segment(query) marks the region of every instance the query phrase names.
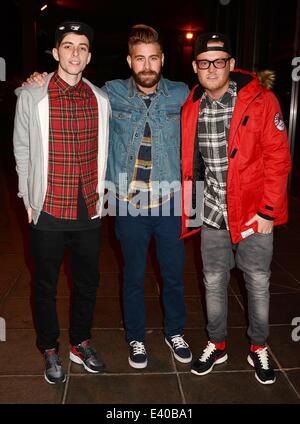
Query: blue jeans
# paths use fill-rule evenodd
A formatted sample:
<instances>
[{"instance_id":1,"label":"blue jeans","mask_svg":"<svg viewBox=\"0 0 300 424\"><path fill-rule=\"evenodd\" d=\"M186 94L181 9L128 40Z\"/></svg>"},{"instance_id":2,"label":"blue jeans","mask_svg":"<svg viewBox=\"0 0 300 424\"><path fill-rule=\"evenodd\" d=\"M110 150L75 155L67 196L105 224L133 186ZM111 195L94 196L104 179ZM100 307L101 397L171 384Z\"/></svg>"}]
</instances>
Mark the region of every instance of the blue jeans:
<instances>
[{"instance_id":1,"label":"blue jeans","mask_svg":"<svg viewBox=\"0 0 300 424\"><path fill-rule=\"evenodd\" d=\"M216 343L225 340L227 333L227 289L230 278L230 271L235 265L243 271L248 297L248 313L249 325L247 333L250 339L251 344L264 345L269 334L269 292L270 268L273 251L273 234L261 234L257 233L250 236L233 246L231 242L229 231L225 230L216 230L202 226L201 249L203 264L204 281L206 292L206 301L208 320L207 330L211 341ZM234 258L233 248L236 252Z\"/></svg>"},{"instance_id":2,"label":"blue jeans","mask_svg":"<svg viewBox=\"0 0 300 424\"><path fill-rule=\"evenodd\" d=\"M145 336L146 319L144 299L144 279L150 239L154 236L156 244L157 256L163 281L163 290L162 294L164 309L164 332L167 337L177 334L182 334L186 316L184 300L184 283L183 279L184 257L184 246L183 241L179 240L181 225L181 218L177 216L116 216L116 234L121 243L124 260L123 303L125 331L128 343L135 340L144 342Z\"/></svg>"}]
</instances>

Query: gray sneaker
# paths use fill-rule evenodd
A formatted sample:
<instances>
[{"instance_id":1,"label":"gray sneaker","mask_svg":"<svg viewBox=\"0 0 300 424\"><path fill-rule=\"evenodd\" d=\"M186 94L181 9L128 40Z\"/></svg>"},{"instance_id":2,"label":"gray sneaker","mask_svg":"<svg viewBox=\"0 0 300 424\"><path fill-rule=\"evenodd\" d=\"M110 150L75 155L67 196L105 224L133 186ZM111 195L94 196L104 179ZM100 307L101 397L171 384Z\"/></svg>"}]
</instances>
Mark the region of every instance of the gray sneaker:
<instances>
[{"instance_id":1,"label":"gray sneaker","mask_svg":"<svg viewBox=\"0 0 300 424\"><path fill-rule=\"evenodd\" d=\"M51 349L49 349L45 350L44 354L45 364L45 369L44 376L46 381L50 384L55 384L64 383L66 380L66 376L63 368L58 356L58 354L55 348Z\"/></svg>"},{"instance_id":2,"label":"gray sneaker","mask_svg":"<svg viewBox=\"0 0 300 424\"><path fill-rule=\"evenodd\" d=\"M75 363L82 365L85 369L87 371L91 373L101 373L105 371L105 365L97 356L95 349L90 346L90 340L86 340L75 346L71 346L70 356L70 360Z\"/></svg>"}]
</instances>

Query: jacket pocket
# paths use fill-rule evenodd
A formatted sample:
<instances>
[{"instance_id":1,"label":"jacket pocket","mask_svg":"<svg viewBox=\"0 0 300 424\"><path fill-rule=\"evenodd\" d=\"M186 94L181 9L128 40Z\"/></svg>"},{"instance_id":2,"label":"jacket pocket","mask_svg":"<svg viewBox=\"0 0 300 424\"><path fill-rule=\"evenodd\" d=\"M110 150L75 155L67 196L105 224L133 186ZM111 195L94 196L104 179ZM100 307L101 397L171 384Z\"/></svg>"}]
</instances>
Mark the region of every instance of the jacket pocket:
<instances>
[{"instance_id":1,"label":"jacket pocket","mask_svg":"<svg viewBox=\"0 0 300 424\"><path fill-rule=\"evenodd\" d=\"M132 113L124 111L115 111L115 109L112 113L112 118L110 122L110 127L112 131L120 134L124 133L128 130L130 122L132 118Z\"/></svg>"},{"instance_id":2,"label":"jacket pocket","mask_svg":"<svg viewBox=\"0 0 300 424\"><path fill-rule=\"evenodd\" d=\"M166 144L167 148L175 149L179 151L180 147L180 113L174 112L166 112L165 117L165 121L163 125L164 143Z\"/></svg>"}]
</instances>

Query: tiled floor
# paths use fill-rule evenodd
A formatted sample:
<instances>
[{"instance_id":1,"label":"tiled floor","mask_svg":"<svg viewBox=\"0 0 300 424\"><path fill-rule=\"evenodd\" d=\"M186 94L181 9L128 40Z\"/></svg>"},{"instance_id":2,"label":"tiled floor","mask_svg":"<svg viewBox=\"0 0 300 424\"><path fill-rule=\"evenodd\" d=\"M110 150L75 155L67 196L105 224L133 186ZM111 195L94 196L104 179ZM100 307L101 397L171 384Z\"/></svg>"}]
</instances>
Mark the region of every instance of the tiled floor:
<instances>
[{"instance_id":1,"label":"tiled floor","mask_svg":"<svg viewBox=\"0 0 300 424\"><path fill-rule=\"evenodd\" d=\"M149 355L149 366L143 371L133 370L127 363L128 350L124 338L120 300L120 269L122 263L119 247L114 237L112 218L105 218L102 229L102 247L100 263L101 281L98 293L93 332L93 341L97 350L107 365L107 372L102 375L87 374L81 367L70 363L68 359L68 316L69 296L68 279L63 268L60 277L57 304L61 329L61 358L68 374L66 384L59 386L51 386L43 379L43 360L35 346L35 334L30 305L31 281L27 242L27 231L24 212L20 200L16 198L16 179L12 165L3 164L0 176L0 316L6 320L6 341L0 341L0 403L67 404L222 404L300 404L300 342L293 341L291 335L294 328L291 324L294 317L298 317L299 330L294 332L300 337L300 201L290 197L290 220L288 225L276 231L271 292L271 306L270 317L271 327L269 344L278 373L278 380L274 385L264 386L256 381L253 371L246 361L248 343L246 338L245 295L241 275L237 271L233 273L230 285L228 326L229 358L227 363L217 366L212 373L203 377L198 377L190 373L189 366L176 363L163 339L162 328L162 315L159 297L159 287L153 248L149 257L145 286L147 317L147 334L146 339ZM199 254L199 236L185 242L187 255L185 272L186 288L187 321L185 335L195 356L199 354L206 340L203 289L201 281L201 260Z\"/></svg>"}]
</instances>

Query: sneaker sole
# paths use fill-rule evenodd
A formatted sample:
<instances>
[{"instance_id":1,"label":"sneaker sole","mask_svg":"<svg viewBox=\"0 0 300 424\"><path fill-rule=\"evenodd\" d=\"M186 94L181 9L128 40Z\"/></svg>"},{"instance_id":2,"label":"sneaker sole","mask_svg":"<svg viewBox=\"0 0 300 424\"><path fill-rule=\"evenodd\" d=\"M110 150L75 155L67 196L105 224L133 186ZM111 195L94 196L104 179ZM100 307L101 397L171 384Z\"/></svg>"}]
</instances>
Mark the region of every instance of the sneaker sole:
<instances>
[{"instance_id":1,"label":"sneaker sole","mask_svg":"<svg viewBox=\"0 0 300 424\"><path fill-rule=\"evenodd\" d=\"M258 376L256 372L255 373L255 377L257 380L258 381L262 384L267 385L275 383L276 379L276 377L272 380L262 381ZM254 368L255 368L254 363L251 357L249 356L251 355L248 355L247 360L250 365Z\"/></svg>"},{"instance_id":2,"label":"sneaker sole","mask_svg":"<svg viewBox=\"0 0 300 424\"><path fill-rule=\"evenodd\" d=\"M171 352L176 360L182 363L190 363L192 360L192 353L189 358L183 358L176 354L173 349L171 345L167 339L165 339L166 344L168 345L171 351Z\"/></svg>"},{"instance_id":3,"label":"sneaker sole","mask_svg":"<svg viewBox=\"0 0 300 424\"><path fill-rule=\"evenodd\" d=\"M133 368L138 369L142 369L147 367L147 359L145 362L139 363L135 362L130 359L130 357L128 357L128 361L130 366Z\"/></svg>"},{"instance_id":4,"label":"sneaker sole","mask_svg":"<svg viewBox=\"0 0 300 424\"><path fill-rule=\"evenodd\" d=\"M103 366L103 369L99 370L93 370L86 365L82 359L81 359L76 355L71 352L70 353L70 360L75 363L78 364L83 365L86 371L90 372L91 373L99 373L104 372L105 368Z\"/></svg>"},{"instance_id":5,"label":"sneaker sole","mask_svg":"<svg viewBox=\"0 0 300 424\"><path fill-rule=\"evenodd\" d=\"M196 375L205 375L209 373L213 370L214 366L220 364L224 363L228 359L228 355L226 353L225 355L215 361L209 369L201 373L197 371L192 368L190 372Z\"/></svg>"},{"instance_id":6,"label":"sneaker sole","mask_svg":"<svg viewBox=\"0 0 300 424\"><path fill-rule=\"evenodd\" d=\"M52 385L65 383L66 379L66 377L65 375L63 380L61 380L55 381L55 382L48 379L45 372L44 373L44 377L47 383L52 384Z\"/></svg>"}]
</instances>

